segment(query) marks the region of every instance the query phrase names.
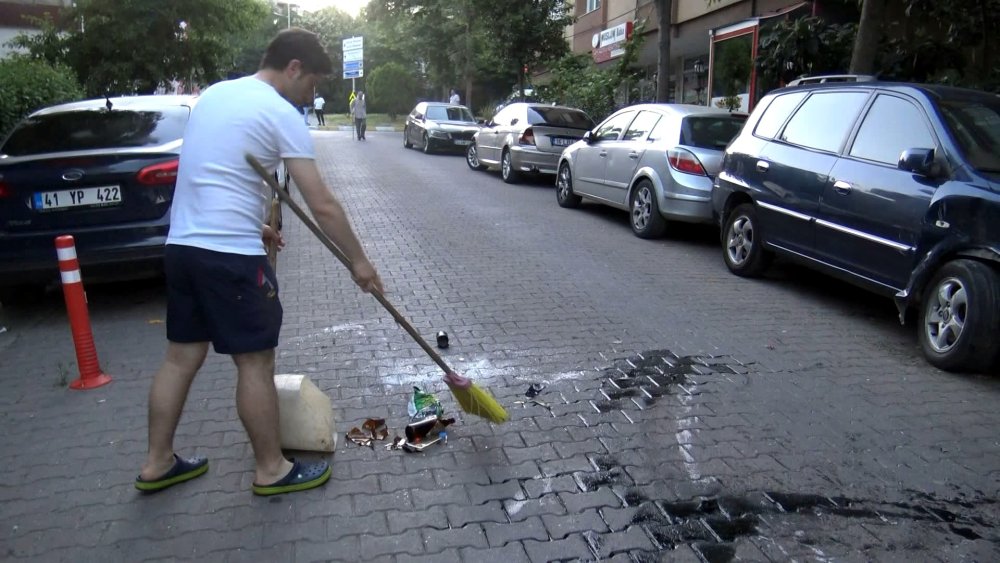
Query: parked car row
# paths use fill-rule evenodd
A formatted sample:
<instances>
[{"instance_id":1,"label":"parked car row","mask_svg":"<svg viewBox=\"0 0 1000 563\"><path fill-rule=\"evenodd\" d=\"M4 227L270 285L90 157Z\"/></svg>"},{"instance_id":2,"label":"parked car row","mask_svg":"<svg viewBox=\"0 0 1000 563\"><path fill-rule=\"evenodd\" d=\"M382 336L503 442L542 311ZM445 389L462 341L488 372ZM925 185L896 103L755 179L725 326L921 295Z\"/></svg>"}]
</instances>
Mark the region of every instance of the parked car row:
<instances>
[{"instance_id":1,"label":"parked car row","mask_svg":"<svg viewBox=\"0 0 1000 563\"><path fill-rule=\"evenodd\" d=\"M896 300L901 321L915 311L921 348L930 363L945 370L982 371L1000 368L1000 117L1000 96L971 90L837 78L811 80L767 94L749 117L699 105L645 104L620 109L595 127L581 110L533 103L512 103L479 128L466 148L467 165L476 170L499 167L503 182L515 183L523 173L554 174L557 203L571 209L586 200L628 211L633 232L641 238L655 238L676 222L719 224L724 261L730 272L743 277L760 276L777 254Z\"/></svg>"}]
</instances>

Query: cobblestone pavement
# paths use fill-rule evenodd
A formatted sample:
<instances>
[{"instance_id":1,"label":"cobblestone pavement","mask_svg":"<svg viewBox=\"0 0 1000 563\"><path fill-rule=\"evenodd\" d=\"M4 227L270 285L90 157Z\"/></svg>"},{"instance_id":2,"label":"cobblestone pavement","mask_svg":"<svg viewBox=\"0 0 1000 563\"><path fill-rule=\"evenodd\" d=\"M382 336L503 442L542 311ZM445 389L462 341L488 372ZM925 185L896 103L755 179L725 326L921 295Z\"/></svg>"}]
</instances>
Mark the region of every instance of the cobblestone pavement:
<instances>
[{"instance_id":1,"label":"cobblestone pavement","mask_svg":"<svg viewBox=\"0 0 1000 563\"><path fill-rule=\"evenodd\" d=\"M77 372L60 294L0 309L0 417L4 436L0 444L0 552L6 560L71 561L201 560L206 561L499 561L600 560L621 561L1000 561L1000 437L1000 378L937 372L921 359L912 326L899 327L892 303L796 267L778 264L766 280L741 280L726 272L713 230L678 226L668 238L646 242L631 235L626 214L587 204L577 211L558 208L549 180L508 186L493 173L472 172L460 157L403 150L399 133L375 132L362 144L345 132L316 132L322 169L345 203L396 304L427 337L443 329L452 337L446 359L493 391L509 407L513 420L498 427L461 415L447 444L414 454L342 443L332 458L334 477L323 489L266 499L251 496L252 455L234 407L234 369L227 358L211 354L193 388L176 440L179 453L210 456L209 475L159 494L141 497L131 486L145 452L146 392L164 350L163 287L158 281L89 287L90 309L98 351L113 384L86 392L65 389ZM371 297L359 293L340 266L289 213L279 272L285 320L278 361L278 373L305 373L333 398L341 433L370 417L387 417L392 434L401 432L412 385L431 389L455 412L435 367ZM524 395L533 383L547 385L533 401Z\"/></svg>"}]
</instances>

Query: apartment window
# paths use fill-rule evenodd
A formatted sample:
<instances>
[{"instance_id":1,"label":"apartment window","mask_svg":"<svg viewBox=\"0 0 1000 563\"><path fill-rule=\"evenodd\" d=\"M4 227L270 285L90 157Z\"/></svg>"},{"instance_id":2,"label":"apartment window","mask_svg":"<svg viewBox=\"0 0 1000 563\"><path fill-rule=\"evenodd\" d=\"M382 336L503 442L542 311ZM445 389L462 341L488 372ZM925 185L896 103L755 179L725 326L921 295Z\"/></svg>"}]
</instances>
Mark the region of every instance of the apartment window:
<instances>
[{"instance_id":1,"label":"apartment window","mask_svg":"<svg viewBox=\"0 0 1000 563\"><path fill-rule=\"evenodd\" d=\"M586 13L599 9L601 4L600 0L586 0Z\"/></svg>"}]
</instances>

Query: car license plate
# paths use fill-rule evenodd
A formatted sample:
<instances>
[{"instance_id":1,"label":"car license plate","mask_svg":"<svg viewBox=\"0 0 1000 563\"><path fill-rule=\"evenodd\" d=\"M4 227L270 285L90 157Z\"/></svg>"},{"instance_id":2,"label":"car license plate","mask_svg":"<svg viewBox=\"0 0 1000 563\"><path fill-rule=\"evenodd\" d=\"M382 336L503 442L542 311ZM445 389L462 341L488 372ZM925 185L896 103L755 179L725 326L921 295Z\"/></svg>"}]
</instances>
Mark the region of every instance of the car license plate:
<instances>
[{"instance_id":1,"label":"car license plate","mask_svg":"<svg viewBox=\"0 0 1000 563\"><path fill-rule=\"evenodd\" d=\"M469 140L456 140L455 143L457 145L467 145L471 144L471 141Z\"/></svg>"},{"instance_id":2,"label":"car license plate","mask_svg":"<svg viewBox=\"0 0 1000 563\"><path fill-rule=\"evenodd\" d=\"M562 147L568 146L574 143L576 139L560 138L552 138L552 145L555 146L564 146Z\"/></svg>"},{"instance_id":3,"label":"car license plate","mask_svg":"<svg viewBox=\"0 0 1000 563\"><path fill-rule=\"evenodd\" d=\"M35 193L33 198L34 210L50 210L77 207L114 205L121 203L121 191L119 185L104 186Z\"/></svg>"}]
</instances>

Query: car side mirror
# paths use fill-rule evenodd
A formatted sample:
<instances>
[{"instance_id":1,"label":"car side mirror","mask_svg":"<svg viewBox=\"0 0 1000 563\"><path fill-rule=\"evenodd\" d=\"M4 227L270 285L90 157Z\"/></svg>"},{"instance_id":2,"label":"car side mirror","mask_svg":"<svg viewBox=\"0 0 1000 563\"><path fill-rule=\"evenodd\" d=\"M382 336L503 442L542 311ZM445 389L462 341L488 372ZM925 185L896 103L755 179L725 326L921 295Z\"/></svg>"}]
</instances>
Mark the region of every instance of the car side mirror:
<instances>
[{"instance_id":1,"label":"car side mirror","mask_svg":"<svg viewBox=\"0 0 1000 563\"><path fill-rule=\"evenodd\" d=\"M588 130L584 134L582 138L582 140L588 144L588 145L593 143L594 142L594 138L592 133L593 132Z\"/></svg>"},{"instance_id":2,"label":"car side mirror","mask_svg":"<svg viewBox=\"0 0 1000 563\"><path fill-rule=\"evenodd\" d=\"M940 168L935 160L935 150L924 148L911 148L903 151L900 156L896 167L900 170L928 177L933 177L938 174Z\"/></svg>"},{"instance_id":3,"label":"car side mirror","mask_svg":"<svg viewBox=\"0 0 1000 563\"><path fill-rule=\"evenodd\" d=\"M487 122L483 119L479 119L476 121L478 125L485 126Z\"/></svg>"}]
</instances>

